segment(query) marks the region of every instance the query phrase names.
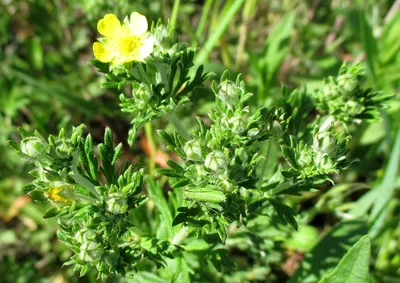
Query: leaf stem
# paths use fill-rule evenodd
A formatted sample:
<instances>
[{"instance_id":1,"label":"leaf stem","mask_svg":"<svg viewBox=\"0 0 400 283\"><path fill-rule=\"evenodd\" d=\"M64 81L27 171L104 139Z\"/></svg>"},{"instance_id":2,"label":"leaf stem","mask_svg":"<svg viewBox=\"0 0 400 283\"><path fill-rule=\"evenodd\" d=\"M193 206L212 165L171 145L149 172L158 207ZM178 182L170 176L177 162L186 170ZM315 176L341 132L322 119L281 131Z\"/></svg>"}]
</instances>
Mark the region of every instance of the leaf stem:
<instances>
[{"instance_id":1,"label":"leaf stem","mask_svg":"<svg viewBox=\"0 0 400 283\"><path fill-rule=\"evenodd\" d=\"M149 122L145 124L145 131L146 137L150 147L150 152L149 169L149 173L152 177L154 175L155 163L156 157L157 147L155 143L153 135L153 131L151 122Z\"/></svg>"}]
</instances>

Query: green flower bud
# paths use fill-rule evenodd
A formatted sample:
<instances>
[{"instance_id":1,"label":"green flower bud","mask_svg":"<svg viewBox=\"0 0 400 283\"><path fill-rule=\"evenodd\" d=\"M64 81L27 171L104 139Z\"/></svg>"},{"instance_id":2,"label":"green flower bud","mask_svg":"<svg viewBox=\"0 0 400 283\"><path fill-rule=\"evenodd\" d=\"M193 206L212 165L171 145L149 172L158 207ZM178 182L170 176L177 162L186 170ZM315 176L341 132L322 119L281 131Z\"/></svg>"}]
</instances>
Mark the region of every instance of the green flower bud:
<instances>
[{"instance_id":1,"label":"green flower bud","mask_svg":"<svg viewBox=\"0 0 400 283\"><path fill-rule=\"evenodd\" d=\"M220 188L226 192L232 192L237 186L233 183L229 181L226 177L220 177L220 182L218 184Z\"/></svg>"},{"instance_id":2,"label":"green flower bud","mask_svg":"<svg viewBox=\"0 0 400 283\"><path fill-rule=\"evenodd\" d=\"M247 122L245 118L240 116L236 116L232 118L231 118L228 123L230 125L230 129L236 134L240 135L241 134L246 130L246 126Z\"/></svg>"},{"instance_id":3,"label":"green flower bud","mask_svg":"<svg viewBox=\"0 0 400 283\"><path fill-rule=\"evenodd\" d=\"M355 101L347 101L344 106L344 112L349 114L350 115L356 115L362 113L364 109L364 106L361 104Z\"/></svg>"},{"instance_id":4,"label":"green flower bud","mask_svg":"<svg viewBox=\"0 0 400 283\"><path fill-rule=\"evenodd\" d=\"M199 142L195 140L191 140L187 142L184 147L184 150L188 158L195 161L202 161L202 154L201 147Z\"/></svg>"},{"instance_id":5,"label":"green flower bud","mask_svg":"<svg viewBox=\"0 0 400 283\"><path fill-rule=\"evenodd\" d=\"M101 257L104 252L103 247L99 243L91 241L85 241L80 247L80 249L79 258L84 261L89 262L98 261Z\"/></svg>"},{"instance_id":6,"label":"green flower bud","mask_svg":"<svg viewBox=\"0 0 400 283\"><path fill-rule=\"evenodd\" d=\"M248 137L250 138L257 137L258 133L259 135L260 130L256 128L253 128L249 130L247 134Z\"/></svg>"},{"instance_id":7,"label":"green flower bud","mask_svg":"<svg viewBox=\"0 0 400 283\"><path fill-rule=\"evenodd\" d=\"M327 154L322 152L318 152L315 157L314 161L314 165L323 169L328 170L334 168L332 159Z\"/></svg>"},{"instance_id":8,"label":"green flower bud","mask_svg":"<svg viewBox=\"0 0 400 283\"><path fill-rule=\"evenodd\" d=\"M205 163L204 162L205 167L214 171L222 170L227 168L228 164L228 159L226 155L223 152L219 151L214 151L210 153L206 156Z\"/></svg>"},{"instance_id":9,"label":"green flower bud","mask_svg":"<svg viewBox=\"0 0 400 283\"><path fill-rule=\"evenodd\" d=\"M201 178L207 176L207 174L206 170L205 170L203 165L196 165L196 169L197 175Z\"/></svg>"},{"instance_id":10,"label":"green flower bud","mask_svg":"<svg viewBox=\"0 0 400 283\"><path fill-rule=\"evenodd\" d=\"M219 86L218 91L216 94L217 97L225 103L231 108L233 103L233 98L235 97L237 90L237 85L233 82L229 80L224 80L226 81L221 82Z\"/></svg>"},{"instance_id":11,"label":"green flower bud","mask_svg":"<svg viewBox=\"0 0 400 283\"><path fill-rule=\"evenodd\" d=\"M221 82L219 86L219 91L217 95L218 96L227 97L231 97L235 96L236 92L237 86L234 82L229 80L224 80L226 81Z\"/></svg>"},{"instance_id":12,"label":"green flower bud","mask_svg":"<svg viewBox=\"0 0 400 283\"><path fill-rule=\"evenodd\" d=\"M42 140L37 137L30 137L23 139L21 143L21 152L30 157L36 157L41 154L45 154L45 145L44 145Z\"/></svg>"},{"instance_id":13,"label":"green flower bud","mask_svg":"<svg viewBox=\"0 0 400 283\"><path fill-rule=\"evenodd\" d=\"M240 187L239 192L241 196L244 200L249 200L251 196L248 189L244 188L245 187Z\"/></svg>"},{"instance_id":14,"label":"green flower bud","mask_svg":"<svg viewBox=\"0 0 400 283\"><path fill-rule=\"evenodd\" d=\"M106 209L111 213L115 215L122 214L126 213L128 207L126 197L120 193L116 192L111 194L107 197L106 204Z\"/></svg>"},{"instance_id":15,"label":"green flower bud","mask_svg":"<svg viewBox=\"0 0 400 283\"><path fill-rule=\"evenodd\" d=\"M324 156L324 157L321 161L320 166L326 170L333 169L334 169L334 165L332 159L328 156Z\"/></svg>"},{"instance_id":16,"label":"green flower bud","mask_svg":"<svg viewBox=\"0 0 400 283\"><path fill-rule=\"evenodd\" d=\"M312 152L308 150L303 150L305 151L301 151L299 157L297 161L298 163L301 167L305 167L310 165L313 159L313 157Z\"/></svg>"},{"instance_id":17,"label":"green flower bud","mask_svg":"<svg viewBox=\"0 0 400 283\"><path fill-rule=\"evenodd\" d=\"M327 132L319 132L314 138L313 145L315 150L321 151L328 154L333 154L336 152L337 140L331 133Z\"/></svg>"},{"instance_id":18,"label":"green flower bud","mask_svg":"<svg viewBox=\"0 0 400 283\"><path fill-rule=\"evenodd\" d=\"M274 137L278 137L282 135L284 132L284 130L280 122L276 120L274 120L270 128L271 135Z\"/></svg>"},{"instance_id":19,"label":"green flower bud","mask_svg":"<svg viewBox=\"0 0 400 283\"><path fill-rule=\"evenodd\" d=\"M146 108L151 97L151 93L147 86L143 84L136 84L133 88L132 92L134 99L135 97L137 107L140 109L142 109Z\"/></svg>"},{"instance_id":20,"label":"green flower bud","mask_svg":"<svg viewBox=\"0 0 400 283\"><path fill-rule=\"evenodd\" d=\"M338 85L344 90L348 92L350 92L354 90L357 85L357 79L351 74L342 74L344 75L340 75L337 80L338 80Z\"/></svg>"},{"instance_id":21,"label":"green flower bud","mask_svg":"<svg viewBox=\"0 0 400 283\"><path fill-rule=\"evenodd\" d=\"M340 94L340 91L337 85L330 83L328 84L326 84L322 90L323 99L325 100L329 100L337 98Z\"/></svg>"}]
</instances>

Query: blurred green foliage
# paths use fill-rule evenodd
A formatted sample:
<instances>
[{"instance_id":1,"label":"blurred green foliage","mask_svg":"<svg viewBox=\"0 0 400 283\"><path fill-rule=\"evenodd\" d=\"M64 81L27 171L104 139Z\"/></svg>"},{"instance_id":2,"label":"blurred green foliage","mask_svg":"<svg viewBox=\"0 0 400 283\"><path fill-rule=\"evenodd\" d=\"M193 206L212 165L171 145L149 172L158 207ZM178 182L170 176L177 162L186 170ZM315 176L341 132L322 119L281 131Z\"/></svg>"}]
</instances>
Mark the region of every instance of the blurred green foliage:
<instances>
[{"instance_id":1,"label":"blurred green foliage","mask_svg":"<svg viewBox=\"0 0 400 283\"><path fill-rule=\"evenodd\" d=\"M166 23L169 18L182 39L198 49L195 59L197 63L205 64L206 70L220 75L227 68L241 74L254 94L250 106L267 106L283 103L281 83L292 89L304 83L309 91L317 88L321 78L338 72L342 61L357 62L362 60L367 70L366 87L373 87L387 94L397 94L400 87L400 1L386 0L324 1L286 0L280 1L246 0L126 1L1 0L0 5L0 213L0 277L2 282L74 282L79 280L71 269L60 267L72 255L56 238L56 223L45 222L42 216L47 208L35 205L21 193L21 187L28 182L25 177L32 166L22 162L7 144L7 140L18 141L17 125L29 130L36 129L44 133L56 133L61 128L86 123L96 144L102 139L104 128L108 125L116 134L116 140L125 143L129 124L128 118L120 113L117 94L97 87L104 81L87 62L92 58L91 45L96 39L96 23L104 14L112 12L121 18L132 11L138 11L154 21L160 18ZM400 153L400 106L398 97L389 101L389 108L382 111L383 122L364 126L350 126L354 139L350 158L361 159L335 178L337 185L326 184L320 191L289 198L285 202L298 207L300 229L294 233L283 227L279 229L265 228L277 219L259 216L249 221L246 231L237 226L227 241L229 257L236 262L237 270L229 270L222 279L216 270L207 269L197 278L207 278L212 282L284 282L290 278L291 282L317 282L311 277L322 270L328 281L330 272L341 265L357 246L349 248L368 231L371 241L370 269L372 282L397 282L400 277L400 218L400 178L398 172ZM195 127L184 119L195 111L197 115L205 116L214 100L211 94L197 98L204 106L197 109L185 108L180 113L182 122L189 128ZM272 179L274 161L280 158L277 144L265 144L264 152L270 157L260 170ZM159 277L150 272L140 272L131 282L159 282ZM146 150L136 145L125 159L147 160ZM193 266L201 265L197 260L210 254L211 247L198 250L198 257L192 258ZM89 272L81 281L95 281L95 277ZM138 223L152 220L138 214ZM251 237L253 244L249 244L246 237ZM147 227L157 227L156 222ZM187 269L187 265L175 268Z\"/></svg>"}]
</instances>

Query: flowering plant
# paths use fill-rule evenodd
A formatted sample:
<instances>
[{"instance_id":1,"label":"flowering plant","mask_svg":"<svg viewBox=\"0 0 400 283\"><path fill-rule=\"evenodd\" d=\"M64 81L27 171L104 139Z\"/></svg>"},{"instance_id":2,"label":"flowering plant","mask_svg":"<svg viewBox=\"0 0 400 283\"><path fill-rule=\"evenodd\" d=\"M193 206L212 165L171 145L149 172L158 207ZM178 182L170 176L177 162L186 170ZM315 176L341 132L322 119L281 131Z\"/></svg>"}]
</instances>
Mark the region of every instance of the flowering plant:
<instances>
[{"instance_id":1,"label":"flowering plant","mask_svg":"<svg viewBox=\"0 0 400 283\"><path fill-rule=\"evenodd\" d=\"M205 93L210 92L204 83L209 76L202 67L194 64L195 51L174 37L172 28L159 22L148 30L148 22L144 16L134 12L121 23L115 15L107 14L98 22L97 29L103 37L93 44L93 52L96 59L90 62L108 79L101 87L119 90L121 111L133 115L128 140L130 147L135 144L139 130L144 126L153 150L156 146L153 128L156 124L161 149L169 153L167 165L154 171L154 158L148 167L121 161L122 143L114 147L114 138L110 129L106 129L103 143L95 145L91 136L84 134L84 125L73 128L69 135L63 128L57 136L44 137L38 132L30 132L20 129L22 140L20 144L9 142L22 157L34 164L35 168L31 173L35 180L24 189L34 200L48 203L50 207L44 217L56 217L59 225L58 236L75 254L65 264L74 266L82 275L92 269L103 279L112 276L142 275L152 270L167 266L172 272L157 271L156 278L171 281L184 282L203 280L196 271L204 263L217 272L231 274L235 272L227 250L227 245L237 245L237 249L244 251L250 246L261 250L254 254L255 270L267 263L266 252L277 238L267 238L263 233L270 228L288 235L299 228L296 208L288 205L284 198L318 188L327 181L333 182L333 176L351 164L347 157L350 147L352 122L377 121L382 102L389 99L361 86L363 75L360 64L349 68L343 65L337 77L324 80L324 86L313 93L297 90L289 92L283 88L283 104L270 107L253 107L249 102L252 96L239 76L233 81L227 71L210 86L215 98L215 107L210 110L208 117L197 117L198 127L189 134L177 117L175 112L195 103L195 92ZM279 164L269 164L269 154L261 149L265 143L280 150ZM171 131L156 119L168 119L177 131ZM273 167L274 173L266 178L264 169L269 166ZM239 240L243 230L245 239ZM301 112L306 107L312 110ZM152 223L148 218L157 218Z\"/></svg>"}]
</instances>

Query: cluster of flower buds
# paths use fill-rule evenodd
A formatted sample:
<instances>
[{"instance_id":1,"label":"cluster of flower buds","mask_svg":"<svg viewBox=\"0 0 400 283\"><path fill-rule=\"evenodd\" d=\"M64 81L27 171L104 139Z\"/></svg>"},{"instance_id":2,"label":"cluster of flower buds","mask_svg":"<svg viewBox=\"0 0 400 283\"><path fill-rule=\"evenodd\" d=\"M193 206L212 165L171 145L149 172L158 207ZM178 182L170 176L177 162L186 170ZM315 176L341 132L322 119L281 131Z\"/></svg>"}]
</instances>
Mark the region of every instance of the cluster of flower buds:
<instances>
[{"instance_id":1,"label":"cluster of flower buds","mask_svg":"<svg viewBox=\"0 0 400 283\"><path fill-rule=\"evenodd\" d=\"M31 171L31 174L38 178L42 182L48 182L52 183L57 182L70 182L69 173L74 165L78 162L79 141L80 141L83 129L83 124L81 126L74 128L71 137L67 137L64 130L62 129L57 137L52 135L51 135L46 139L36 131L37 132L29 132L19 127L19 131L22 137L21 145L11 142L9 143L19 152L20 156L35 164L36 166L36 170ZM40 194L40 190L34 190L34 195ZM56 185L49 187L64 187Z\"/></svg>"},{"instance_id":2,"label":"cluster of flower buds","mask_svg":"<svg viewBox=\"0 0 400 283\"><path fill-rule=\"evenodd\" d=\"M92 267L97 269L99 276L103 279L111 275L120 274L124 275L126 271L133 270L135 265L144 257L160 266L164 263L160 255L169 256L180 249L168 243L144 237L136 237L137 233L132 232L132 224L128 219L129 214L148 200L147 196L142 193L144 170L128 164L119 170L115 170L115 165L121 153L121 144L114 148L112 133L108 128L105 133L104 143L98 145L100 160L96 157L92 139L89 134L85 139L82 135L83 125L73 129L72 135L67 136L63 128L57 137L51 136L46 140L38 133L30 133L20 129L23 139L20 145L12 143L22 157L35 164L36 169L30 172L36 178L32 183L26 186L25 190L34 200L47 202L50 206L44 217L57 217L59 224L58 237L75 253L66 264L72 264L83 275ZM152 254L148 252L149 245L158 250L158 253Z\"/></svg>"},{"instance_id":3,"label":"cluster of flower buds","mask_svg":"<svg viewBox=\"0 0 400 283\"><path fill-rule=\"evenodd\" d=\"M361 63L360 63L347 68L345 64L341 67L338 77L329 77L325 79L323 87L317 89L314 96L319 110L326 113L334 118L335 121L340 121L346 124L359 123L364 120L380 120L379 110L383 105L381 104L392 96L378 96L378 92L374 92L370 89L364 89L361 87L361 83L365 76Z\"/></svg>"},{"instance_id":4,"label":"cluster of flower buds","mask_svg":"<svg viewBox=\"0 0 400 283\"><path fill-rule=\"evenodd\" d=\"M321 179L322 180L329 178L329 175L338 173L340 169L342 169L348 165L348 161L346 159L346 154L348 150L348 146L350 141L350 136L343 133L335 133L333 125L332 123L329 127L317 129L314 133L313 144L307 144L302 141L297 141L295 137L291 136L289 138L289 142L282 144L282 150L283 154L291 167L287 170L281 172L284 176L295 179L297 181L309 181Z\"/></svg>"},{"instance_id":5,"label":"cluster of flower buds","mask_svg":"<svg viewBox=\"0 0 400 283\"><path fill-rule=\"evenodd\" d=\"M237 81L231 81L227 72L225 72L219 84L213 82L213 88L216 98L216 109L209 114L212 123L210 127L206 126L203 120L199 119L200 132L192 134L192 139L188 140L177 134L171 136L160 130L160 135L169 149L176 152L185 163L181 166L169 161L170 169L160 169L159 173L175 178L171 185L176 189L182 187L184 196L196 206L197 203L201 208L195 216L197 221L207 221L211 224L217 221L221 222L221 213L231 221L237 221L246 213L242 195L249 195L248 191L257 191L257 168L264 157L252 151L251 146L254 142L282 136L286 129L288 120L282 110L274 108L270 110L263 108L251 115L250 107L243 105L253 95L246 92L244 84L238 76ZM198 223L189 216L185 221L189 224ZM225 235L222 231L219 235Z\"/></svg>"},{"instance_id":6,"label":"cluster of flower buds","mask_svg":"<svg viewBox=\"0 0 400 283\"><path fill-rule=\"evenodd\" d=\"M229 144L235 147L239 147L245 145L249 145L255 141L260 141L268 139L281 137L286 131L289 120L283 109L261 107L255 114L251 115L249 106L245 106L245 102L253 95L246 92L244 82L240 80L240 76L238 76L235 82L230 80L227 70L222 76L220 84L213 82L213 88L216 98L216 102L217 110L210 112L210 118L213 122L210 131L215 138L210 141L209 146L217 148L224 144Z\"/></svg>"}]
</instances>

